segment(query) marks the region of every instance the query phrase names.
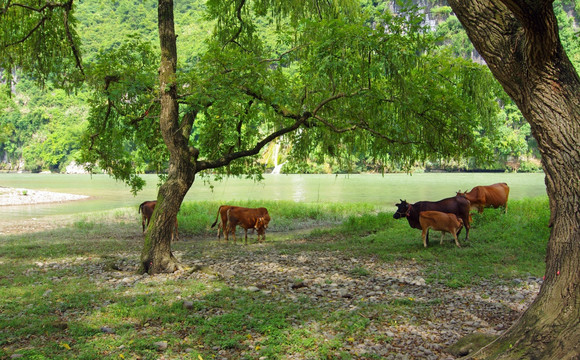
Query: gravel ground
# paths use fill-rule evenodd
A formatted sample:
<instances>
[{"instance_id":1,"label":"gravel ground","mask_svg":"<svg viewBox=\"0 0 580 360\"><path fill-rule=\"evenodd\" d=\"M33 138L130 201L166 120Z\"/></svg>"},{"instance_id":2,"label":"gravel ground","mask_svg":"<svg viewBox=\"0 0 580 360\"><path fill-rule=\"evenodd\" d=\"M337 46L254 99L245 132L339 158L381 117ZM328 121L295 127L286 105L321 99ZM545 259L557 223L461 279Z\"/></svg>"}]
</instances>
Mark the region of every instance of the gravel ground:
<instances>
[{"instance_id":1,"label":"gravel ground","mask_svg":"<svg viewBox=\"0 0 580 360\"><path fill-rule=\"evenodd\" d=\"M361 336L348 343L340 350L348 352L355 358L361 358L402 359L456 359L445 350L464 336L476 333L499 335L515 321L537 296L542 280L537 278L513 279L511 284L501 286L485 283L472 287L451 288L442 284L426 283L422 266L413 261L383 262L373 258L357 258L345 256L344 252L326 251L312 251L289 254L267 244L235 245L195 239L195 254L174 252L187 269L171 274L151 276L134 274L137 264L125 259L115 266L121 273L101 272L102 281L129 288L140 282L160 282L181 278L190 278L209 284L218 279L231 287L264 294L272 301L304 302L306 296L314 306L324 308L331 312L340 310L359 313L371 320ZM341 336L334 327L313 321L305 323L297 322L295 326L304 328L328 339ZM219 359L246 357L257 358L252 350L259 338L247 340L248 351L240 353L230 353L225 350L215 349ZM406 313L400 314L379 310L375 312L361 309L363 307L381 309L397 301L417 304L408 306ZM181 298L178 294L175 301L182 301L186 307L200 300L195 298ZM305 359L304 354L286 354L285 359ZM365 274L356 274L352 269L366 269ZM207 317L212 318L214 309L208 309Z\"/></svg>"},{"instance_id":2,"label":"gravel ground","mask_svg":"<svg viewBox=\"0 0 580 360\"><path fill-rule=\"evenodd\" d=\"M41 203L61 202L85 199L89 198L89 196L44 191L25 189L0 187L0 206L25 205L31 205Z\"/></svg>"}]
</instances>

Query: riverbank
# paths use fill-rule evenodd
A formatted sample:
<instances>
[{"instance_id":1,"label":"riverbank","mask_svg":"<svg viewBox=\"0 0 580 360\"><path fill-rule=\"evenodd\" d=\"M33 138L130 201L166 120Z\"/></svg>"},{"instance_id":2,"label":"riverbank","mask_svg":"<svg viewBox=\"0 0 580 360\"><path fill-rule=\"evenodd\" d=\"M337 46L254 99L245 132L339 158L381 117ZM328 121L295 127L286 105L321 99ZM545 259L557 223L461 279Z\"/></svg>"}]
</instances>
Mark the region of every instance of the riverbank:
<instances>
[{"instance_id":1,"label":"riverbank","mask_svg":"<svg viewBox=\"0 0 580 360\"><path fill-rule=\"evenodd\" d=\"M51 203L71 201L87 199L90 197L89 196L45 191L34 190L21 188L0 187L0 206L29 205L44 203Z\"/></svg>"}]
</instances>

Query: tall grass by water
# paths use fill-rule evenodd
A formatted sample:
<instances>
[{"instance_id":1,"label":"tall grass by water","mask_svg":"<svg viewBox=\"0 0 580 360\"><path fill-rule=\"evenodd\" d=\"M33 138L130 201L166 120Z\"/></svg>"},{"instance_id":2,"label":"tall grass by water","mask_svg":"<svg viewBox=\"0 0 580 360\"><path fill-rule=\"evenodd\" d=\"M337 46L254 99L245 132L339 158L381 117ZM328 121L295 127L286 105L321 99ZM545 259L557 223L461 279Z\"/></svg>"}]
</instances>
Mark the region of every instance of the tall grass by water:
<instances>
[{"instance_id":1,"label":"tall grass by water","mask_svg":"<svg viewBox=\"0 0 580 360\"><path fill-rule=\"evenodd\" d=\"M274 359L281 358L285 352L299 353L311 358L326 358L349 346L364 331L372 318L384 313L387 319L402 319L411 323L427 311L429 305L412 299L400 299L379 307L361 304L356 313L336 311L328 321L328 306L313 305L304 298L297 301L273 301L265 295L226 286L218 275L204 283L186 276L174 278L152 277L134 281L142 244L140 219L135 207L89 216L81 215L71 226L39 232L0 236L0 359L18 354L31 359L133 359L211 359L220 351L242 358L243 351ZM549 208L547 198L510 201L507 215L500 209L488 209L481 215L475 213L469 242L464 241L464 231L460 237L461 249L457 248L448 234L443 245L439 245L439 236L432 232L429 248L423 248L420 231L410 228L406 220L393 220L393 212L370 204L305 204L290 202L240 202L233 204L250 207L267 206L272 218L265 245L256 248L254 234L248 246L218 243L210 226L215 219L219 202L189 202L183 204L179 217L182 241L172 244L174 254L185 263L194 263L226 248L256 253L256 262L264 248L281 253L324 251L342 254L346 258L373 259L377 262L417 262L427 283L439 283L452 289L482 284L517 286L513 279L542 276L548 236ZM328 339L309 328L312 322L324 322L338 336ZM369 276L370 270L362 266L353 266L351 275L363 278ZM184 307L182 299L199 298L189 309ZM389 336L377 333L375 341L389 342ZM169 343L169 348L161 353L162 341ZM247 343L258 344L247 350Z\"/></svg>"}]
</instances>

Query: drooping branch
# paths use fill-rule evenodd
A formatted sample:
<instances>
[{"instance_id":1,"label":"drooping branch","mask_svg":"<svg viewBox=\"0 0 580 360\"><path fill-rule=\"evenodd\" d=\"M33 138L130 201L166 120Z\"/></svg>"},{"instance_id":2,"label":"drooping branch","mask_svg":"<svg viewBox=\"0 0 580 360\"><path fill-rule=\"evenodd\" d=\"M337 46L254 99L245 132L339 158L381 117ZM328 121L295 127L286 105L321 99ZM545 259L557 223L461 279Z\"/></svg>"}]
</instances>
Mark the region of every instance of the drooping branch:
<instances>
[{"instance_id":1,"label":"drooping branch","mask_svg":"<svg viewBox=\"0 0 580 360\"><path fill-rule=\"evenodd\" d=\"M75 44L69 24L69 13L72 9L72 4L74 0L71 0L66 4L64 16L64 25L67 38L72 52L75 58L77 68L78 68L83 76L85 76L84 71L82 64L80 53Z\"/></svg>"},{"instance_id":2,"label":"drooping branch","mask_svg":"<svg viewBox=\"0 0 580 360\"><path fill-rule=\"evenodd\" d=\"M22 38L17 40L17 41L3 45L2 48L5 49L14 46L18 45L27 41L44 23L47 19L47 17L42 17L36 25Z\"/></svg>"},{"instance_id":3,"label":"drooping branch","mask_svg":"<svg viewBox=\"0 0 580 360\"><path fill-rule=\"evenodd\" d=\"M275 139L296 130L302 126L308 125L308 120L313 117L317 118L317 114L328 104L339 99L359 95L367 89L361 89L351 94L341 93L333 95L323 100L316 106L312 112L305 111L302 114L294 113L283 107L278 104L269 102L265 97L246 87L241 87L241 90L246 94L257 100L267 103L279 116L296 120L293 124L276 131L267 136L257 143L252 148L231 153L225 155L220 158L213 161L198 161L196 169L199 171L221 167L227 165L237 159L257 155L262 148Z\"/></svg>"},{"instance_id":4,"label":"drooping branch","mask_svg":"<svg viewBox=\"0 0 580 360\"><path fill-rule=\"evenodd\" d=\"M5 15L9 10L9 9L18 7L33 12L44 14L38 21L35 26L30 29L24 36L10 43L1 45L0 48L5 49L22 44L31 38L35 33L40 32L46 21L50 19L50 16L46 15L45 12L50 12L55 9L61 8L64 12L63 21L64 32L68 42L68 44L75 59L76 66L84 77L84 74L80 52L73 38L69 20L69 15L72 10L72 6L75 0L69 0L68 2L62 3L47 2L42 6L38 8L24 4L7 2L6 6L2 9L1 15Z\"/></svg>"},{"instance_id":5,"label":"drooping branch","mask_svg":"<svg viewBox=\"0 0 580 360\"><path fill-rule=\"evenodd\" d=\"M241 0L237 7L236 8L236 16L239 21L240 21L240 25L238 29L234 35L230 38L230 40L225 43L222 48L224 48L230 43L237 43L236 41L243 29L245 23L244 22L242 18L241 12L243 7L245 4L246 0Z\"/></svg>"},{"instance_id":6,"label":"drooping branch","mask_svg":"<svg viewBox=\"0 0 580 360\"><path fill-rule=\"evenodd\" d=\"M235 152L224 156L214 161L198 161L196 169L198 171L217 168L227 165L237 159L257 155L262 148L270 142L277 138L296 130L308 120L312 115L310 112L305 112L290 126L281 129L272 133L256 144L253 148L246 150Z\"/></svg>"}]
</instances>

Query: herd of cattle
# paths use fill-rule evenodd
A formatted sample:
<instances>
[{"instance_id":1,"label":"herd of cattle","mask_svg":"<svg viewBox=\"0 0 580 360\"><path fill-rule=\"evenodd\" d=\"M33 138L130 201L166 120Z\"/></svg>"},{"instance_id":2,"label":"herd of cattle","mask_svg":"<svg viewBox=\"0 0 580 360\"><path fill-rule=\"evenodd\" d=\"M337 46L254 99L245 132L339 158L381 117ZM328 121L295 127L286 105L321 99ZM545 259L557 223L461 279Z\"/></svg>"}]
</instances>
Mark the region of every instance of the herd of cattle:
<instances>
[{"instance_id":1,"label":"herd of cattle","mask_svg":"<svg viewBox=\"0 0 580 360\"><path fill-rule=\"evenodd\" d=\"M443 199L435 202L427 201L422 201L411 204L403 200L397 205L397 211L393 214L394 219L407 218L409 225L413 228L422 230L423 246L427 247L429 239L428 234L429 228L441 232L441 244L445 233L453 234L456 246L460 247L457 236L465 225L466 231L465 241L469 239L469 232L471 220L470 209L477 209L480 214L486 206L495 208L503 207L507 213L507 203L509 195L509 186L505 183L497 183L489 186L477 186L468 192L457 192L455 196ZM266 208L248 208L236 206L223 205L218 208L216 219L210 228L218 224L217 236L219 240L222 231L227 242L229 233L233 235L234 243L236 239L235 232L237 225L245 230L245 244L247 244L247 233L250 229L258 231L258 242L265 240L265 232L270 221L270 217ZM139 205L139 211L142 215L142 228L145 233L157 201L146 201ZM178 240L177 217L172 235L172 240Z\"/></svg>"}]
</instances>

